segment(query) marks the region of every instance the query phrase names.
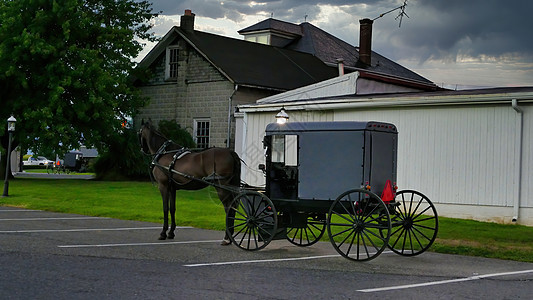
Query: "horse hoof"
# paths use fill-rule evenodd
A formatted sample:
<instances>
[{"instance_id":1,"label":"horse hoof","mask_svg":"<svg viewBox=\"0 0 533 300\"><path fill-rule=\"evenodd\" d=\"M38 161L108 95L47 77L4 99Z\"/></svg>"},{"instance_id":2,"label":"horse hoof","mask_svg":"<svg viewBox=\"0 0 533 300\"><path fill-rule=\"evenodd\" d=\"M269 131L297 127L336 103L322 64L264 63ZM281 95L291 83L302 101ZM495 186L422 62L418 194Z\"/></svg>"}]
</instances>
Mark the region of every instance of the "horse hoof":
<instances>
[{"instance_id":1,"label":"horse hoof","mask_svg":"<svg viewBox=\"0 0 533 300\"><path fill-rule=\"evenodd\" d=\"M170 235L166 238L170 239L174 239L175 236L174 235Z\"/></svg>"},{"instance_id":2,"label":"horse hoof","mask_svg":"<svg viewBox=\"0 0 533 300\"><path fill-rule=\"evenodd\" d=\"M231 241L226 239L223 239L221 243L221 245L225 246L230 245L231 245Z\"/></svg>"},{"instance_id":3,"label":"horse hoof","mask_svg":"<svg viewBox=\"0 0 533 300\"><path fill-rule=\"evenodd\" d=\"M166 240L166 237L165 236L161 236L157 239L160 240Z\"/></svg>"}]
</instances>

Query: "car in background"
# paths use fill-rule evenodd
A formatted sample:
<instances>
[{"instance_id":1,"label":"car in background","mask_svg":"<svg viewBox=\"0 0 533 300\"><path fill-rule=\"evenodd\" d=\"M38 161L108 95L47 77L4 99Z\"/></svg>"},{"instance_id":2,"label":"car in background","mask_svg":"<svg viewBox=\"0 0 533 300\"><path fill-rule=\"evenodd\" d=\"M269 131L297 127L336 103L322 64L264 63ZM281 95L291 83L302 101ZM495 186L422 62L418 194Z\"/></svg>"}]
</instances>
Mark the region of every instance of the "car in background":
<instances>
[{"instance_id":1,"label":"car in background","mask_svg":"<svg viewBox=\"0 0 533 300\"><path fill-rule=\"evenodd\" d=\"M44 166L55 163L52 161L47 159L46 157L42 156L38 156L36 157L30 156L28 159L23 161L23 165L26 166L37 166L41 165Z\"/></svg>"}]
</instances>

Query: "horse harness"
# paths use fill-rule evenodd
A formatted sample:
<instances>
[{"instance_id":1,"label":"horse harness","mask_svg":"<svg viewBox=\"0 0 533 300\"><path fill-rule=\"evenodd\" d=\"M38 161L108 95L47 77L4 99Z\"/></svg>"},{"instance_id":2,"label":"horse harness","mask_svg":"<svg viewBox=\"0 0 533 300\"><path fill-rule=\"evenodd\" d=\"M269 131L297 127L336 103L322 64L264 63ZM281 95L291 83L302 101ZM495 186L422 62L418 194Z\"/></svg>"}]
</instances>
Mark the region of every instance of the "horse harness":
<instances>
[{"instance_id":1,"label":"horse harness","mask_svg":"<svg viewBox=\"0 0 533 300\"><path fill-rule=\"evenodd\" d=\"M174 167L177 161L192 152L187 148L183 147L179 149L172 150L168 150L165 148L174 143L170 140L168 140L163 143L156 153L154 155L152 161L150 165L150 176L153 184L154 180L153 175L153 169L157 167L166 172L168 176L169 185L173 184L180 185L184 185L189 183L194 180L208 184L216 186L217 185L213 183L220 180L227 178L216 174L216 165L214 165L214 170L213 174L203 178L197 178L191 175L175 170ZM172 160L168 166L161 165L158 161L163 155L171 154L174 153ZM179 175L190 180L185 183L181 183L176 180L172 177L172 173Z\"/></svg>"},{"instance_id":2,"label":"horse harness","mask_svg":"<svg viewBox=\"0 0 533 300\"><path fill-rule=\"evenodd\" d=\"M150 174L152 182L154 181L153 174L153 168L158 167L168 173L169 183L181 184L172 178L171 173L177 173L182 176L191 180L195 177L177 171L173 169L175 165L176 161L187 155L191 153L187 148L183 147L179 149L171 150L167 150L167 147L174 143L170 140L166 140L168 141L164 142L154 155L152 161L150 165ZM158 161L164 155L171 154L174 153L172 160L168 166L161 165Z\"/></svg>"}]
</instances>

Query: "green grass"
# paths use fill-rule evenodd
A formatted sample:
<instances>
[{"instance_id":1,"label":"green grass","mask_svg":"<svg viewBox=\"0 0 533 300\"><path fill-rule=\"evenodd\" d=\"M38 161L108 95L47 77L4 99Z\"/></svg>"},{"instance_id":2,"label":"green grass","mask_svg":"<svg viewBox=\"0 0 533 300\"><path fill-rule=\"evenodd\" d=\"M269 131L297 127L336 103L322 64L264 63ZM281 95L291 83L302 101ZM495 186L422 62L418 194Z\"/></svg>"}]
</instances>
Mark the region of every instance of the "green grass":
<instances>
[{"instance_id":1,"label":"green grass","mask_svg":"<svg viewBox=\"0 0 533 300\"><path fill-rule=\"evenodd\" d=\"M493 258L497 258L521 261L533 262L533 227L522 226L518 225L506 225L468 220L445 218L439 218L439 233L436 241L431 250L436 252L478 256Z\"/></svg>"},{"instance_id":2,"label":"green grass","mask_svg":"<svg viewBox=\"0 0 533 300\"><path fill-rule=\"evenodd\" d=\"M37 168L33 169L24 169L24 172L29 173L48 173L46 168ZM70 172L66 175L95 175L95 173L89 172L81 172L83 173L75 172ZM66 173L62 173L60 174L64 174Z\"/></svg>"},{"instance_id":3,"label":"green grass","mask_svg":"<svg viewBox=\"0 0 533 300\"><path fill-rule=\"evenodd\" d=\"M111 182L87 180L68 180L34 179L25 179L10 180L9 197L0 198L0 205L69 213L162 223L162 201L157 187L148 182ZM487 257L529 262L533 262L533 227L514 225L506 225L439 217L439 231L436 242L429 250L436 252ZM177 210L177 225L218 230L225 230L225 212L213 188L209 188L199 191L178 191ZM323 239L327 240L327 233Z\"/></svg>"},{"instance_id":4,"label":"green grass","mask_svg":"<svg viewBox=\"0 0 533 300\"><path fill-rule=\"evenodd\" d=\"M163 223L162 210L162 200L158 189L149 182L112 182L88 180L76 180L30 179L11 179L9 187L9 197L0 198L0 205L6 205L26 208L68 213L74 213L93 216L109 217L127 220L135 220ZM205 189L200 191L178 191L177 211L176 215L179 225L219 230L225 230L225 215L223 207L218 198L214 189Z\"/></svg>"}]
</instances>

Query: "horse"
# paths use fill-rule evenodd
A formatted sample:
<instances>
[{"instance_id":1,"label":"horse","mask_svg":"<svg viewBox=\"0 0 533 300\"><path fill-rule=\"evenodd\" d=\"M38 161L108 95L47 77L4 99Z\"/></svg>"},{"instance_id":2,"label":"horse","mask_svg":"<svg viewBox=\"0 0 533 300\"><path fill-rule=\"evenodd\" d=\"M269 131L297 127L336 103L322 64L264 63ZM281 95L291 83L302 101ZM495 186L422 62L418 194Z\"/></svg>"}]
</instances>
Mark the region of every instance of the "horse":
<instances>
[{"instance_id":1,"label":"horse","mask_svg":"<svg viewBox=\"0 0 533 300\"><path fill-rule=\"evenodd\" d=\"M230 214L230 220L234 219L235 210L231 209L231 204L237 193L241 182L241 160L235 152L227 148L211 148L198 152L193 153L164 137L152 124L150 120L146 122L143 121L138 134L142 153L153 156L151 167L152 180L157 183L163 202L164 225L159 240L174 239L176 224L175 220L176 202L176 190L199 190L211 185L215 187L218 196L225 209L226 215ZM228 236L233 232L232 227L226 233L220 245L227 245L232 244ZM168 216L170 211L171 225L169 231Z\"/></svg>"}]
</instances>

